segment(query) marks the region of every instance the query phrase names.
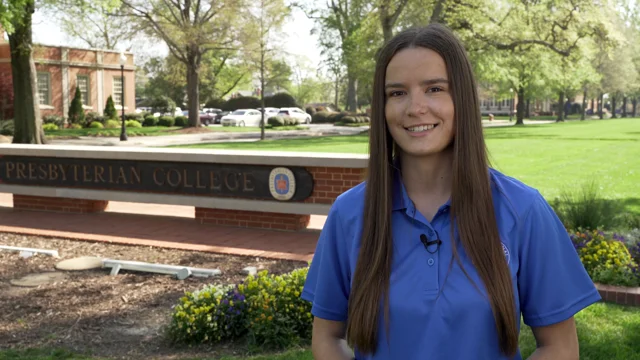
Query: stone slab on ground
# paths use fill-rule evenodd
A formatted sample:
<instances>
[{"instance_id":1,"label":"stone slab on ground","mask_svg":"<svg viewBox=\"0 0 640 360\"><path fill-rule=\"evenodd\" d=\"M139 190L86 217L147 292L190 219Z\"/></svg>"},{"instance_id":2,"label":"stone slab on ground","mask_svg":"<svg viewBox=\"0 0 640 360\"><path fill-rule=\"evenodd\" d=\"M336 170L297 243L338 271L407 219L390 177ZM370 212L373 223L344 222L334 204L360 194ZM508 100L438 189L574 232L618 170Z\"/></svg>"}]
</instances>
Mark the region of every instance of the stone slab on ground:
<instances>
[{"instance_id":1,"label":"stone slab on ground","mask_svg":"<svg viewBox=\"0 0 640 360\"><path fill-rule=\"evenodd\" d=\"M88 270L102 268L103 266L103 260L98 257L88 256L64 260L56 264L55 268L59 270L73 271Z\"/></svg>"},{"instance_id":2,"label":"stone slab on ground","mask_svg":"<svg viewBox=\"0 0 640 360\"><path fill-rule=\"evenodd\" d=\"M257 267L253 266L250 266L243 268L242 273L246 275L256 275L258 270Z\"/></svg>"},{"instance_id":3,"label":"stone slab on ground","mask_svg":"<svg viewBox=\"0 0 640 360\"><path fill-rule=\"evenodd\" d=\"M65 280L67 275L59 272L46 272L42 273L30 274L21 278L11 280L10 283L15 286L26 287L35 287Z\"/></svg>"}]
</instances>

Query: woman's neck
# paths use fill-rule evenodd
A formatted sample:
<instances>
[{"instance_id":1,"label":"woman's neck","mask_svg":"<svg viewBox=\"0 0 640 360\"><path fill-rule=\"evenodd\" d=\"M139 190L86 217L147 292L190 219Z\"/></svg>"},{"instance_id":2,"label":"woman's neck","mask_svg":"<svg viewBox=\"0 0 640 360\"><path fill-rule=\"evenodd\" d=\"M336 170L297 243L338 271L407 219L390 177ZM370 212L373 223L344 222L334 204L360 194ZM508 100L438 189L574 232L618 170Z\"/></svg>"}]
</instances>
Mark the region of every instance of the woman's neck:
<instances>
[{"instance_id":1,"label":"woman's neck","mask_svg":"<svg viewBox=\"0 0 640 360\"><path fill-rule=\"evenodd\" d=\"M421 157L408 155L404 153L400 154L401 170L403 181L408 193L413 200L426 199L436 200L443 199L448 200L451 194L452 184L453 150L452 147L433 155Z\"/></svg>"}]
</instances>

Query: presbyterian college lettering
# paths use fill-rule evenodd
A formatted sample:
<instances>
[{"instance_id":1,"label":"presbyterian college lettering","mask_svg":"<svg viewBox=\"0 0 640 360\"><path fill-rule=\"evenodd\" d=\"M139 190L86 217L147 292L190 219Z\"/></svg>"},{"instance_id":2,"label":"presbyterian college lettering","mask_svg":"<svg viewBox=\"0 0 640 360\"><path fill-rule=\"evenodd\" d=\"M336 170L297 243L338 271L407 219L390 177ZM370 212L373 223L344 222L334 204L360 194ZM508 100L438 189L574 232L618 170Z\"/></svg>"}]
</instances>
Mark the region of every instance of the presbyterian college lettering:
<instances>
[{"instance_id":1,"label":"presbyterian college lettering","mask_svg":"<svg viewBox=\"0 0 640 360\"><path fill-rule=\"evenodd\" d=\"M0 157L0 183L18 185L44 186L145 192L213 196L226 196L287 201L301 201L309 197L313 190L313 179L310 173L303 168L276 168L265 166L189 163L180 163L91 159L49 158L37 158L14 156Z\"/></svg>"}]
</instances>

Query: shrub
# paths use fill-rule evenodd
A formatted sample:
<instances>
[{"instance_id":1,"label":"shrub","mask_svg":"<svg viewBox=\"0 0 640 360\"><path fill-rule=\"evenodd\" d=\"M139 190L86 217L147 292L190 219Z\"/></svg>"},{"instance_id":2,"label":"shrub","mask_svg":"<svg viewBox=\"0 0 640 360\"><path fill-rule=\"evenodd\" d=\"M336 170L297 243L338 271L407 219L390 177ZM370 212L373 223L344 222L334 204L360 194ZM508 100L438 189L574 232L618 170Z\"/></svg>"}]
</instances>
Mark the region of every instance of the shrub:
<instances>
[{"instance_id":1,"label":"shrub","mask_svg":"<svg viewBox=\"0 0 640 360\"><path fill-rule=\"evenodd\" d=\"M116 129L121 127L121 122L120 122L116 120L106 120L104 126L104 128L109 129Z\"/></svg>"},{"instance_id":2,"label":"shrub","mask_svg":"<svg viewBox=\"0 0 640 360\"><path fill-rule=\"evenodd\" d=\"M0 121L0 135L7 136L13 136L15 131L14 122L13 120L3 120L5 121Z\"/></svg>"},{"instance_id":3,"label":"shrub","mask_svg":"<svg viewBox=\"0 0 640 360\"><path fill-rule=\"evenodd\" d=\"M234 111L240 109L256 109L261 107L261 102L258 98L252 97L238 97L230 99L225 103L221 109L225 111Z\"/></svg>"},{"instance_id":4,"label":"shrub","mask_svg":"<svg viewBox=\"0 0 640 360\"><path fill-rule=\"evenodd\" d=\"M59 126L53 123L48 123L43 125L42 127L44 131L52 131L59 130Z\"/></svg>"},{"instance_id":5,"label":"shrub","mask_svg":"<svg viewBox=\"0 0 640 360\"><path fill-rule=\"evenodd\" d=\"M170 116L162 116L159 118L158 125L161 126L170 127L174 126L175 122L175 118Z\"/></svg>"},{"instance_id":6,"label":"shrub","mask_svg":"<svg viewBox=\"0 0 640 360\"><path fill-rule=\"evenodd\" d=\"M85 115L83 107L82 98L81 92L78 86L76 88L75 95L70 105L68 113L69 119L69 123L74 124L85 124Z\"/></svg>"},{"instance_id":7,"label":"shrub","mask_svg":"<svg viewBox=\"0 0 640 360\"><path fill-rule=\"evenodd\" d=\"M268 120L267 124L272 126L275 127L280 127L285 125L285 120L283 117L279 116L271 116L273 117L269 117Z\"/></svg>"},{"instance_id":8,"label":"shrub","mask_svg":"<svg viewBox=\"0 0 640 360\"><path fill-rule=\"evenodd\" d=\"M157 126L159 121L160 120L152 115L146 115L143 122L143 126Z\"/></svg>"},{"instance_id":9,"label":"shrub","mask_svg":"<svg viewBox=\"0 0 640 360\"><path fill-rule=\"evenodd\" d=\"M150 102L150 106L153 110L153 112L160 112L161 114L170 113L172 114L175 113L176 103L170 98L166 96L159 96L153 98Z\"/></svg>"},{"instance_id":10,"label":"shrub","mask_svg":"<svg viewBox=\"0 0 640 360\"><path fill-rule=\"evenodd\" d=\"M183 127L187 127L189 125L188 118L183 116L177 116L179 117L175 117L175 126Z\"/></svg>"},{"instance_id":11,"label":"shrub","mask_svg":"<svg viewBox=\"0 0 640 360\"><path fill-rule=\"evenodd\" d=\"M90 123L88 127L90 128L99 129L103 129L104 127L105 126L101 123L96 121L94 121Z\"/></svg>"},{"instance_id":12,"label":"shrub","mask_svg":"<svg viewBox=\"0 0 640 360\"><path fill-rule=\"evenodd\" d=\"M143 114L133 113L127 113L129 114L125 114L125 120L135 120L139 122L141 122L144 120L144 116Z\"/></svg>"},{"instance_id":13,"label":"shrub","mask_svg":"<svg viewBox=\"0 0 640 360\"><path fill-rule=\"evenodd\" d=\"M635 263L624 241L623 237L617 234L610 235L598 230L583 231L579 230L574 233L570 236L575 247L586 270L594 281L612 285L633 286L628 284L634 283L639 280L633 273L633 269L637 269L637 263Z\"/></svg>"},{"instance_id":14,"label":"shrub","mask_svg":"<svg viewBox=\"0 0 640 360\"><path fill-rule=\"evenodd\" d=\"M90 112L86 114L85 118L87 125L88 125L94 122L98 122L104 124L105 120L106 120L104 116L102 116L95 112Z\"/></svg>"},{"instance_id":15,"label":"shrub","mask_svg":"<svg viewBox=\"0 0 640 360\"><path fill-rule=\"evenodd\" d=\"M351 116L344 116L343 118L342 116L341 122L347 124L357 123L356 118L355 118Z\"/></svg>"},{"instance_id":16,"label":"shrub","mask_svg":"<svg viewBox=\"0 0 640 360\"><path fill-rule=\"evenodd\" d=\"M134 120L129 120L125 121L125 127L130 128L142 128L142 124L138 121Z\"/></svg>"},{"instance_id":17,"label":"shrub","mask_svg":"<svg viewBox=\"0 0 640 360\"><path fill-rule=\"evenodd\" d=\"M105 119L116 119L119 117L118 116L112 96L109 96L107 100L104 112Z\"/></svg>"},{"instance_id":18,"label":"shrub","mask_svg":"<svg viewBox=\"0 0 640 360\"><path fill-rule=\"evenodd\" d=\"M328 118L332 113L324 111L320 111L312 115L312 123L328 123Z\"/></svg>"},{"instance_id":19,"label":"shrub","mask_svg":"<svg viewBox=\"0 0 640 360\"><path fill-rule=\"evenodd\" d=\"M305 111L310 115L313 117L317 111L316 110L314 107L308 106L310 107L306 107Z\"/></svg>"},{"instance_id":20,"label":"shrub","mask_svg":"<svg viewBox=\"0 0 640 360\"><path fill-rule=\"evenodd\" d=\"M185 293L173 311L169 328L169 334L173 341L187 343L214 342L230 340L242 337L246 332L245 324L246 312L246 304L244 295L239 292L237 286L227 285L209 285L198 291Z\"/></svg>"},{"instance_id":21,"label":"shrub","mask_svg":"<svg viewBox=\"0 0 640 360\"><path fill-rule=\"evenodd\" d=\"M293 96L285 92L281 92L273 95L274 96L265 97L265 106L268 107L282 108L285 107L298 107L298 104Z\"/></svg>"},{"instance_id":22,"label":"shrub","mask_svg":"<svg viewBox=\"0 0 640 360\"><path fill-rule=\"evenodd\" d=\"M312 327L311 304L299 297L309 268L303 268L284 275L268 275L266 271L261 272L256 276L250 276L241 284L234 286L208 286L199 291L185 294L174 309L168 332L174 341L189 343L206 342L216 342L246 338L250 345L265 348L281 349L295 345L301 340L310 341Z\"/></svg>"},{"instance_id":23,"label":"shrub","mask_svg":"<svg viewBox=\"0 0 640 360\"><path fill-rule=\"evenodd\" d=\"M575 192L567 191L563 191L559 199L555 199L551 204L567 229L595 229L600 228L611 229L617 227L621 222L620 214L624 213L624 206L618 202L601 198L596 183L592 181L583 184L580 190Z\"/></svg>"},{"instance_id":24,"label":"shrub","mask_svg":"<svg viewBox=\"0 0 640 360\"><path fill-rule=\"evenodd\" d=\"M57 115L48 115L43 117L43 124L54 124L59 128L64 126L65 122L65 118L61 116Z\"/></svg>"},{"instance_id":25,"label":"shrub","mask_svg":"<svg viewBox=\"0 0 640 360\"><path fill-rule=\"evenodd\" d=\"M284 122L285 126L296 126L300 124L300 120L296 118L288 117L289 118L284 118Z\"/></svg>"},{"instance_id":26,"label":"shrub","mask_svg":"<svg viewBox=\"0 0 640 360\"><path fill-rule=\"evenodd\" d=\"M78 124L70 124L69 127L71 129L76 129L74 130L82 129L83 127L82 125Z\"/></svg>"},{"instance_id":27,"label":"shrub","mask_svg":"<svg viewBox=\"0 0 640 360\"><path fill-rule=\"evenodd\" d=\"M225 106L225 101L221 99L213 99L208 101L207 101L204 107L206 108L210 108L221 109Z\"/></svg>"}]
</instances>

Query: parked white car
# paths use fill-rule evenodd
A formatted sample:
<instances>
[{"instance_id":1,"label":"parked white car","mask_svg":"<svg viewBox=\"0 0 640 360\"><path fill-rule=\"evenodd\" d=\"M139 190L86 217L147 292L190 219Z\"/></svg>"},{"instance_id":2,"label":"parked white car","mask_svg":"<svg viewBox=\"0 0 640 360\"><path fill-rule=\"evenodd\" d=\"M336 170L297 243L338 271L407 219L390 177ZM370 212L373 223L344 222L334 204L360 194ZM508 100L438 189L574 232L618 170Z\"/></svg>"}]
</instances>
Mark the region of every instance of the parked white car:
<instances>
[{"instance_id":1,"label":"parked white car","mask_svg":"<svg viewBox=\"0 0 640 360\"><path fill-rule=\"evenodd\" d=\"M239 109L221 118L221 124L224 126L259 126L262 119L262 115L259 110L249 109Z\"/></svg>"},{"instance_id":2,"label":"parked white car","mask_svg":"<svg viewBox=\"0 0 640 360\"><path fill-rule=\"evenodd\" d=\"M268 107L264 109L266 110L265 114L265 116L268 120L269 117L277 116L280 110L279 108L274 108Z\"/></svg>"},{"instance_id":3,"label":"parked white car","mask_svg":"<svg viewBox=\"0 0 640 360\"><path fill-rule=\"evenodd\" d=\"M312 120L311 115L299 108L281 108L278 115L284 118L292 118L297 119L302 124L310 124Z\"/></svg>"}]
</instances>

